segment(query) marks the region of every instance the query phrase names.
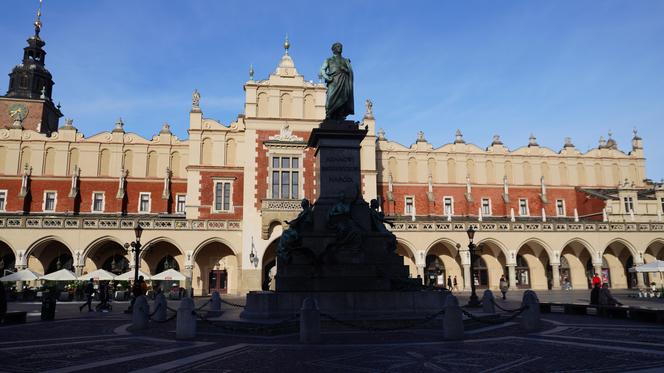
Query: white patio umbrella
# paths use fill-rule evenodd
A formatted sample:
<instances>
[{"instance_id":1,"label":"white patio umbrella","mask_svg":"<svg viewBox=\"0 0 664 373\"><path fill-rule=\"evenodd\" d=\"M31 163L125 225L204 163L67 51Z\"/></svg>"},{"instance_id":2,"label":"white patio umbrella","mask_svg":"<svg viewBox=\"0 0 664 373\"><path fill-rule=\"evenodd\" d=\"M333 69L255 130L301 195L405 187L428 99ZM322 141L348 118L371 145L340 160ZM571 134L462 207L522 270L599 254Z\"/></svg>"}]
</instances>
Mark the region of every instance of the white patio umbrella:
<instances>
[{"instance_id":1,"label":"white patio umbrella","mask_svg":"<svg viewBox=\"0 0 664 373\"><path fill-rule=\"evenodd\" d=\"M117 281L127 281L134 280L134 271L132 270L127 272L126 272L115 277L116 282ZM138 275L140 276L138 277L143 276L144 280L150 280L151 276L148 274L144 272L139 270Z\"/></svg>"},{"instance_id":2,"label":"white patio umbrella","mask_svg":"<svg viewBox=\"0 0 664 373\"><path fill-rule=\"evenodd\" d=\"M28 281L34 281L39 279L42 275L36 272L29 269L24 269L11 274L0 278L0 281L5 282Z\"/></svg>"},{"instance_id":3,"label":"white patio umbrella","mask_svg":"<svg viewBox=\"0 0 664 373\"><path fill-rule=\"evenodd\" d=\"M184 281L186 280L186 276L179 272L173 269L168 269L151 277L151 280L172 281Z\"/></svg>"},{"instance_id":4,"label":"white patio umbrella","mask_svg":"<svg viewBox=\"0 0 664 373\"><path fill-rule=\"evenodd\" d=\"M79 280L88 280L92 278L93 279L99 281L108 281L113 280L117 277L114 274L103 269L99 269L84 275L78 277Z\"/></svg>"},{"instance_id":5,"label":"white patio umbrella","mask_svg":"<svg viewBox=\"0 0 664 373\"><path fill-rule=\"evenodd\" d=\"M55 272L50 273L41 277L40 280L59 281L73 281L77 280L77 276L71 271L67 269L62 269Z\"/></svg>"},{"instance_id":6,"label":"white patio umbrella","mask_svg":"<svg viewBox=\"0 0 664 373\"><path fill-rule=\"evenodd\" d=\"M633 272L650 273L655 272L664 273L664 261L662 260L656 260L656 261L649 263L640 265L633 268L629 270Z\"/></svg>"}]
</instances>

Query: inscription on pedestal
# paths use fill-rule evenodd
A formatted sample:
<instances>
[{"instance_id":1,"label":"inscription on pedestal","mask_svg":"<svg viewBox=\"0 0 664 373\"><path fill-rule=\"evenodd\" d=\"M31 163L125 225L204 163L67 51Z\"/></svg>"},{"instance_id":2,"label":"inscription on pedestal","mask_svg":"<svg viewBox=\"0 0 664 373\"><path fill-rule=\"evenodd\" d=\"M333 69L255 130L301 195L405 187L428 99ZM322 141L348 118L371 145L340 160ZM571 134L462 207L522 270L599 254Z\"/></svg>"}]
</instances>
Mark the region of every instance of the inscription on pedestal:
<instances>
[{"instance_id":1,"label":"inscription on pedestal","mask_svg":"<svg viewBox=\"0 0 664 373\"><path fill-rule=\"evenodd\" d=\"M324 185L322 192L327 196L335 196L342 192L347 193L355 188L355 184L359 185L360 170L358 149L347 149L335 147L330 148L320 149L319 160L319 168L321 185Z\"/></svg>"}]
</instances>

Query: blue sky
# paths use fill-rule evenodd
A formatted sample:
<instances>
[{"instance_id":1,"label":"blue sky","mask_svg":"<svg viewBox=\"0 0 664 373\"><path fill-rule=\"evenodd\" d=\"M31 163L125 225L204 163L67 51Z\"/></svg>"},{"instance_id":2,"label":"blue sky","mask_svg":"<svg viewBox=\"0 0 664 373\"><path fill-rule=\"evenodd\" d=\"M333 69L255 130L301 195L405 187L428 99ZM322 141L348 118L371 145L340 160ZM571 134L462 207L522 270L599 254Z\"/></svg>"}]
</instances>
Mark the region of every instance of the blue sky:
<instances>
[{"instance_id":1,"label":"blue sky","mask_svg":"<svg viewBox=\"0 0 664 373\"><path fill-rule=\"evenodd\" d=\"M364 98L372 98L378 126L385 128L388 138L407 145L414 142L420 129L435 147L452 141L456 128L461 129L466 140L485 148L497 133L511 150L526 144L532 131L541 145L560 150L567 135L582 152L597 146L599 137L611 130L621 149L628 152L634 126L644 139L648 177L658 180L664 176L664 148L661 144L664 108L664 0L457 1L340 1L336 4L310 1L213 1L45 0L42 36L47 43L46 63L55 78L54 99L62 103L62 110L87 137L112 128L116 118L123 117L126 129L148 137L157 133L166 120L179 138L185 138L192 89L201 90L203 114L229 124L243 109L243 83L247 80L249 65L253 63L257 79L264 79L278 65L285 33L289 35L292 56L300 73L308 80L317 80L317 71L335 40L344 43L344 55L352 59L355 75L356 118L361 118ZM1 14L12 14L0 23L0 71L8 72L18 63L31 29L38 0L3 0L0 4ZM9 78L0 81L0 93L5 91Z\"/></svg>"}]
</instances>

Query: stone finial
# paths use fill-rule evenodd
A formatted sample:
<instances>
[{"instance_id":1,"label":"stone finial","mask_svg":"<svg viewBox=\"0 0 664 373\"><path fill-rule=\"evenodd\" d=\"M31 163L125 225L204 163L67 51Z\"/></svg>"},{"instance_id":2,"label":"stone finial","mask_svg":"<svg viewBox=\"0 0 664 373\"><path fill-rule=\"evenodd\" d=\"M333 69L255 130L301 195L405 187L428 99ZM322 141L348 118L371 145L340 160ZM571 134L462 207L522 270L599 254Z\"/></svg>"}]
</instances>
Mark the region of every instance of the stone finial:
<instances>
[{"instance_id":1,"label":"stone finial","mask_svg":"<svg viewBox=\"0 0 664 373\"><path fill-rule=\"evenodd\" d=\"M632 146L633 150L636 150L644 148L643 147L642 143L642 139L638 134L636 127L634 127L633 131Z\"/></svg>"},{"instance_id":2,"label":"stone finial","mask_svg":"<svg viewBox=\"0 0 664 373\"><path fill-rule=\"evenodd\" d=\"M286 34L283 46L285 51L285 54L288 55L288 53L290 46L288 35Z\"/></svg>"},{"instance_id":3,"label":"stone finial","mask_svg":"<svg viewBox=\"0 0 664 373\"><path fill-rule=\"evenodd\" d=\"M573 145L571 137L565 137L564 142L564 148L569 148L574 147L574 143Z\"/></svg>"},{"instance_id":4,"label":"stone finial","mask_svg":"<svg viewBox=\"0 0 664 373\"><path fill-rule=\"evenodd\" d=\"M66 118L65 121L65 128L73 128L73 119L71 118Z\"/></svg>"},{"instance_id":5,"label":"stone finial","mask_svg":"<svg viewBox=\"0 0 664 373\"><path fill-rule=\"evenodd\" d=\"M503 143L500 138L500 135L493 135L493 137L492 141L491 146L499 145L503 145Z\"/></svg>"},{"instance_id":6,"label":"stone finial","mask_svg":"<svg viewBox=\"0 0 664 373\"><path fill-rule=\"evenodd\" d=\"M383 128L380 128L378 132L378 140L386 140L385 131Z\"/></svg>"},{"instance_id":7,"label":"stone finial","mask_svg":"<svg viewBox=\"0 0 664 373\"><path fill-rule=\"evenodd\" d=\"M46 94L46 88L44 85L41 90L40 99L45 99L47 98L45 92Z\"/></svg>"},{"instance_id":8,"label":"stone finial","mask_svg":"<svg viewBox=\"0 0 664 373\"><path fill-rule=\"evenodd\" d=\"M418 135L416 141L417 142L427 142L427 141L424 136L424 132L422 131L418 131Z\"/></svg>"},{"instance_id":9,"label":"stone finial","mask_svg":"<svg viewBox=\"0 0 664 373\"><path fill-rule=\"evenodd\" d=\"M166 122L164 122L164 123L161 130L160 129L160 134L172 134L170 130L170 125Z\"/></svg>"},{"instance_id":10,"label":"stone finial","mask_svg":"<svg viewBox=\"0 0 664 373\"><path fill-rule=\"evenodd\" d=\"M614 149L617 150L617 143L612 137L612 133L610 130L608 133L608 139L606 143L606 147L610 149Z\"/></svg>"},{"instance_id":11,"label":"stone finial","mask_svg":"<svg viewBox=\"0 0 664 373\"><path fill-rule=\"evenodd\" d=\"M632 133L633 131L633 139L636 140L640 140L642 139L638 134L637 128L635 127L634 126Z\"/></svg>"},{"instance_id":12,"label":"stone finial","mask_svg":"<svg viewBox=\"0 0 664 373\"><path fill-rule=\"evenodd\" d=\"M122 119L120 118L119 117L115 123L115 126L112 132L119 132L123 133L125 132L123 126L124 128L124 123Z\"/></svg>"},{"instance_id":13,"label":"stone finial","mask_svg":"<svg viewBox=\"0 0 664 373\"><path fill-rule=\"evenodd\" d=\"M255 70L254 72L253 64L251 64L249 70L249 80L252 81L254 80L254 76Z\"/></svg>"},{"instance_id":14,"label":"stone finial","mask_svg":"<svg viewBox=\"0 0 664 373\"><path fill-rule=\"evenodd\" d=\"M192 109L199 109L200 107L200 100L201 96L198 90L196 88L192 94Z\"/></svg>"},{"instance_id":15,"label":"stone finial","mask_svg":"<svg viewBox=\"0 0 664 373\"><path fill-rule=\"evenodd\" d=\"M536 137L531 133L529 140L528 147L535 146L539 146L537 142Z\"/></svg>"},{"instance_id":16,"label":"stone finial","mask_svg":"<svg viewBox=\"0 0 664 373\"><path fill-rule=\"evenodd\" d=\"M458 130L457 128L455 135L455 139L454 143L457 144L461 143L465 143L465 140L463 139L463 135L459 128Z\"/></svg>"},{"instance_id":17,"label":"stone finial","mask_svg":"<svg viewBox=\"0 0 664 373\"><path fill-rule=\"evenodd\" d=\"M600 136L599 141L599 148L601 149L606 148L606 141L603 136Z\"/></svg>"},{"instance_id":18,"label":"stone finial","mask_svg":"<svg viewBox=\"0 0 664 373\"><path fill-rule=\"evenodd\" d=\"M56 107L59 111L61 109L61 105L59 101L58 104L57 103Z\"/></svg>"}]
</instances>

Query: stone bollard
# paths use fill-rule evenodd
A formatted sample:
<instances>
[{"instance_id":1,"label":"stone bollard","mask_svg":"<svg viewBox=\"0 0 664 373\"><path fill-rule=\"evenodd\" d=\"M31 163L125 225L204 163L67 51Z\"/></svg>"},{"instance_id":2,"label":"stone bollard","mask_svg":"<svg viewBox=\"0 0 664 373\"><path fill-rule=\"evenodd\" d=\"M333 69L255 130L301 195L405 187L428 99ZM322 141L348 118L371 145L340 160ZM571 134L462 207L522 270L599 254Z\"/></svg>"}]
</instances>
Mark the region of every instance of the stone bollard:
<instances>
[{"instance_id":1,"label":"stone bollard","mask_svg":"<svg viewBox=\"0 0 664 373\"><path fill-rule=\"evenodd\" d=\"M176 339L193 339L196 335L196 315L194 312L195 308L194 301L188 297L184 297L181 301L177 312L176 335Z\"/></svg>"},{"instance_id":2,"label":"stone bollard","mask_svg":"<svg viewBox=\"0 0 664 373\"><path fill-rule=\"evenodd\" d=\"M211 300L209 304L209 309L207 313L207 317L217 317L221 315L221 299L220 294L216 291L211 295Z\"/></svg>"},{"instance_id":3,"label":"stone bollard","mask_svg":"<svg viewBox=\"0 0 664 373\"><path fill-rule=\"evenodd\" d=\"M156 295L154 304L156 310L154 313L153 320L162 322L167 319L167 306L168 306L166 298L162 292Z\"/></svg>"},{"instance_id":4,"label":"stone bollard","mask_svg":"<svg viewBox=\"0 0 664 373\"><path fill-rule=\"evenodd\" d=\"M150 308L147 299L144 295L142 295L136 298L133 308L132 317L132 330L139 330L147 328L149 320Z\"/></svg>"},{"instance_id":5,"label":"stone bollard","mask_svg":"<svg viewBox=\"0 0 664 373\"><path fill-rule=\"evenodd\" d=\"M493 294L491 290L488 289L484 291L482 301L483 312L485 313L496 314L494 300L495 299Z\"/></svg>"},{"instance_id":6,"label":"stone bollard","mask_svg":"<svg viewBox=\"0 0 664 373\"><path fill-rule=\"evenodd\" d=\"M303 302L300 311L300 342L308 344L320 342L320 312L316 300L313 298L306 298Z\"/></svg>"},{"instance_id":7,"label":"stone bollard","mask_svg":"<svg viewBox=\"0 0 664 373\"><path fill-rule=\"evenodd\" d=\"M464 336L464 328L462 312L456 296L452 295L448 295L445 304L445 310L443 324L444 339L449 340L461 340Z\"/></svg>"},{"instance_id":8,"label":"stone bollard","mask_svg":"<svg viewBox=\"0 0 664 373\"><path fill-rule=\"evenodd\" d=\"M539 301L537 296L535 292L531 290L528 290L524 292L522 303L522 307L525 306L529 307L525 309L521 315L521 327L528 332L539 331L541 322L540 319L540 310Z\"/></svg>"}]
</instances>

